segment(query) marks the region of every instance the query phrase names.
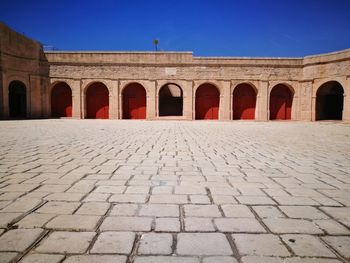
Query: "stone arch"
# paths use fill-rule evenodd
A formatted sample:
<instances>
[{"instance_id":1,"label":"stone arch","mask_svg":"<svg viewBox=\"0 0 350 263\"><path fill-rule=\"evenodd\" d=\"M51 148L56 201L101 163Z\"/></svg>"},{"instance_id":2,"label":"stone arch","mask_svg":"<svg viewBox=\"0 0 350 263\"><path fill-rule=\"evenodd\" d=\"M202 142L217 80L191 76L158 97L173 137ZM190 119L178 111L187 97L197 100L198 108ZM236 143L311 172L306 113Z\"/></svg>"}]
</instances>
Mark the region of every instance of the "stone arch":
<instances>
[{"instance_id":1,"label":"stone arch","mask_svg":"<svg viewBox=\"0 0 350 263\"><path fill-rule=\"evenodd\" d=\"M65 82L61 81L59 82L55 82L51 87L51 116L55 118L64 117L72 117L72 91L71 87Z\"/></svg>"},{"instance_id":2,"label":"stone arch","mask_svg":"<svg viewBox=\"0 0 350 263\"><path fill-rule=\"evenodd\" d=\"M143 85L140 84L136 82L134 82L126 85L122 90L122 118L125 119L146 119L146 108L147 94L146 90Z\"/></svg>"},{"instance_id":3,"label":"stone arch","mask_svg":"<svg viewBox=\"0 0 350 263\"><path fill-rule=\"evenodd\" d=\"M158 107L159 116L182 116L183 114L183 91L181 87L177 84L171 83L167 83L160 88L158 94Z\"/></svg>"},{"instance_id":4,"label":"stone arch","mask_svg":"<svg viewBox=\"0 0 350 263\"><path fill-rule=\"evenodd\" d=\"M234 88L232 96L232 103L233 119L253 120L255 119L255 115L257 98L257 88L253 85L250 83L240 83Z\"/></svg>"},{"instance_id":5,"label":"stone arch","mask_svg":"<svg viewBox=\"0 0 350 263\"><path fill-rule=\"evenodd\" d=\"M88 84L85 89L85 96L86 114L86 118L95 119L108 119L109 117L109 90L107 86L103 83L101 82L93 82L89 84Z\"/></svg>"},{"instance_id":6,"label":"stone arch","mask_svg":"<svg viewBox=\"0 0 350 263\"><path fill-rule=\"evenodd\" d=\"M342 117L344 102L344 88L339 82L335 81L329 81L324 83L317 89L316 96L316 110L315 108L316 116L316 120L342 120L343 116Z\"/></svg>"},{"instance_id":7,"label":"stone arch","mask_svg":"<svg viewBox=\"0 0 350 263\"><path fill-rule=\"evenodd\" d=\"M195 118L196 120L207 119L213 119L217 120L219 117L220 94L220 91L217 86L210 83L204 83L199 86L196 90L195 95Z\"/></svg>"},{"instance_id":8,"label":"stone arch","mask_svg":"<svg viewBox=\"0 0 350 263\"><path fill-rule=\"evenodd\" d=\"M291 86L284 83L281 83L276 85L271 89L270 94L270 99L269 108L270 114L269 119L272 120L291 120L292 111L292 107L294 94L294 90Z\"/></svg>"},{"instance_id":9,"label":"stone arch","mask_svg":"<svg viewBox=\"0 0 350 263\"><path fill-rule=\"evenodd\" d=\"M9 114L10 118L26 118L27 116L27 88L25 84L21 81L17 80L14 80L9 83L8 90L8 96Z\"/></svg>"}]
</instances>

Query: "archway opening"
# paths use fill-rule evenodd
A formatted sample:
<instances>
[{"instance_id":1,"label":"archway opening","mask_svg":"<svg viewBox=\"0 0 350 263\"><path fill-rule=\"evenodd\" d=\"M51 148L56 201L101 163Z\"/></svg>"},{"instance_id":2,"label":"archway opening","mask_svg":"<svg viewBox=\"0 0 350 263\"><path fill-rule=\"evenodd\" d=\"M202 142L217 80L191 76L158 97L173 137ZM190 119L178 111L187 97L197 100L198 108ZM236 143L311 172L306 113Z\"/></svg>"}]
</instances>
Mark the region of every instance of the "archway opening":
<instances>
[{"instance_id":1,"label":"archway opening","mask_svg":"<svg viewBox=\"0 0 350 263\"><path fill-rule=\"evenodd\" d=\"M55 118L66 117L72 117L72 92L70 87L67 83L63 82L62 82L55 84L52 89L51 94L51 116Z\"/></svg>"},{"instance_id":2,"label":"archway opening","mask_svg":"<svg viewBox=\"0 0 350 263\"><path fill-rule=\"evenodd\" d=\"M183 114L183 92L181 88L177 85L175 84L165 84L159 91L159 116L182 116Z\"/></svg>"},{"instance_id":3,"label":"archway opening","mask_svg":"<svg viewBox=\"0 0 350 263\"><path fill-rule=\"evenodd\" d=\"M243 84L240 84L234 89L233 94L233 119L235 120L239 119L246 120L253 120L255 119L256 97L256 93L253 87L250 85L246 83L241 83Z\"/></svg>"},{"instance_id":4,"label":"archway opening","mask_svg":"<svg viewBox=\"0 0 350 263\"><path fill-rule=\"evenodd\" d=\"M214 85L206 83L207 84L203 84L197 88L195 99L196 97L195 106L195 119L197 120L210 119L218 119L219 115L219 109L220 95L219 91Z\"/></svg>"},{"instance_id":5,"label":"archway opening","mask_svg":"<svg viewBox=\"0 0 350 263\"><path fill-rule=\"evenodd\" d=\"M11 118L26 118L27 116L27 104L26 87L23 82L17 81L12 81L9 86L9 114Z\"/></svg>"},{"instance_id":6,"label":"archway opening","mask_svg":"<svg viewBox=\"0 0 350 263\"><path fill-rule=\"evenodd\" d=\"M342 120L343 105L344 95L344 90L341 84L335 81L331 81L323 84L318 90L316 96L316 120Z\"/></svg>"},{"instance_id":7,"label":"archway opening","mask_svg":"<svg viewBox=\"0 0 350 263\"><path fill-rule=\"evenodd\" d=\"M122 94L123 119L145 119L146 117L146 92L144 88L141 84L136 83L132 83L125 87Z\"/></svg>"},{"instance_id":8,"label":"archway opening","mask_svg":"<svg viewBox=\"0 0 350 263\"><path fill-rule=\"evenodd\" d=\"M99 82L95 82L88 87L86 93L86 118L95 119L108 119L109 117L109 93L108 89L104 84Z\"/></svg>"},{"instance_id":9,"label":"archway opening","mask_svg":"<svg viewBox=\"0 0 350 263\"><path fill-rule=\"evenodd\" d=\"M277 84L272 90L270 94L270 107L269 105L270 113L270 120L289 120L291 119L291 115L293 98L293 94L291 90L286 85L282 84Z\"/></svg>"}]
</instances>

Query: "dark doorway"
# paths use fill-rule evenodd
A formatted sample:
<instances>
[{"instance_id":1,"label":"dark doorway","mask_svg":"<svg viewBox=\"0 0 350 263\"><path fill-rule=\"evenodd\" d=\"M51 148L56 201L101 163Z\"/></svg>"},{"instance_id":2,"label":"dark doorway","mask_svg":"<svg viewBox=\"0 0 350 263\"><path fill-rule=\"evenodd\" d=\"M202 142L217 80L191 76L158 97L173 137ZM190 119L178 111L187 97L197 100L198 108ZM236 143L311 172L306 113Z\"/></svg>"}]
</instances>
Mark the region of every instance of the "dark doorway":
<instances>
[{"instance_id":1,"label":"dark doorway","mask_svg":"<svg viewBox=\"0 0 350 263\"><path fill-rule=\"evenodd\" d=\"M219 108L220 94L218 90L214 85L210 84L203 84L196 90L195 113L195 119L201 120L208 119L218 119L219 113Z\"/></svg>"},{"instance_id":2,"label":"dark doorway","mask_svg":"<svg viewBox=\"0 0 350 263\"><path fill-rule=\"evenodd\" d=\"M291 112L292 108L293 94L291 91L287 86L282 84L277 84L272 90L270 94L270 120L291 120Z\"/></svg>"},{"instance_id":3,"label":"dark doorway","mask_svg":"<svg viewBox=\"0 0 350 263\"><path fill-rule=\"evenodd\" d=\"M68 84L64 83L65 82L60 82L55 85L52 89L51 94L51 116L55 118L66 117L72 117L72 93L71 89Z\"/></svg>"},{"instance_id":4,"label":"dark doorway","mask_svg":"<svg viewBox=\"0 0 350 263\"><path fill-rule=\"evenodd\" d=\"M182 116L183 114L183 92L181 88L177 85L175 84L166 84L160 89L159 94L159 116Z\"/></svg>"},{"instance_id":5,"label":"dark doorway","mask_svg":"<svg viewBox=\"0 0 350 263\"><path fill-rule=\"evenodd\" d=\"M18 81L12 81L9 86L9 110L10 118L26 118L27 116L27 104L26 87L22 82Z\"/></svg>"},{"instance_id":6,"label":"dark doorway","mask_svg":"<svg viewBox=\"0 0 350 263\"><path fill-rule=\"evenodd\" d=\"M253 87L246 83L244 83L239 85L234 89L233 96L233 118L234 120L238 119L247 120L253 120L255 119L256 97L256 93Z\"/></svg>"},{"instance_id":7,"label":"dark doorway","mask_svg":"<svg viewBox=\"0 0 350 263\"><path fill-rule=\"evenodd\" d=\"M123 119L145 119L146 117L146 92L144 88L141 84L135 83L133 83L128 85L128 86L124 88L122 96L123 114Z\"/></svg>"},{"instance_id":8,"label":"dark doorway","mask_svg":"<svg viewBox=\"0 0 350 263\"><path fill-rule=\"evenodd\" d=\"M343 88L340 83L335 81L331 81L322 85L318 90L316 96L316 120L342 120L343 104L344 92Z\"/></svg>"},{"instance_id":9,"label":"dark doorway","mask_svg":"<svg viewBox=\"0 0 350 263\"><path fill-rule=\"evenodd\" d=\"M108 119L109 117L109 93L108 89L103 83L97 82L92 84L88 87L88 88L86 92L86 114L87 112L86 118L95 119Z\"/></svg>"}]
</instances>

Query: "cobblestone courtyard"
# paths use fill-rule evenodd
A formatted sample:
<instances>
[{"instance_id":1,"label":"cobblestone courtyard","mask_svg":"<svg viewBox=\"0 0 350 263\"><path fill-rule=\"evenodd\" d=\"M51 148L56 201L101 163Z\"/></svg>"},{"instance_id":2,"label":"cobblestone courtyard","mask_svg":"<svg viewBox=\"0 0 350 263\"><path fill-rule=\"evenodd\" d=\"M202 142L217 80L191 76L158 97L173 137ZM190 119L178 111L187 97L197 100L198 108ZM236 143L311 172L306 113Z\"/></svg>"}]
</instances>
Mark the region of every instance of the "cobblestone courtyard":
<instances>
[{"instance_id":1,"label":"cobblestone courtyard","mask_svg":"<svg viewBox=\"0 0 350 263\"><path fill-rule=\"evenodd\" d=\"M71 262L200 263L325 263L350 262L350 125L338 123L266 122L213 122L54 120L0 121L0 262Z\"/></svg>"}]
</instances>

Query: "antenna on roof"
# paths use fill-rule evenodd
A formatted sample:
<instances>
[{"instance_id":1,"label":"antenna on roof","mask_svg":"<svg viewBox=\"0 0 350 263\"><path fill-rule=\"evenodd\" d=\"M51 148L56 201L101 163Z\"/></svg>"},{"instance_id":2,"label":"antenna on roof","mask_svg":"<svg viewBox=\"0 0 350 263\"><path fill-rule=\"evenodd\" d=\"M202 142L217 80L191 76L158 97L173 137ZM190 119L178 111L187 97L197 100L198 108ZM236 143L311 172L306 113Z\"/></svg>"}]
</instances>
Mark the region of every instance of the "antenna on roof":
<instances>
[{"instance_id":1,"label":"antenna on roof","mask_svg":"<svg viewBox=\"0 0 350 263\"><path fill-rule=\"evenodd\" d=\"M158 47L159 41L158 39L155 39L154 38L153 43L155 46L155 51L158 51Z\"/></svg>"}]
</instances>

